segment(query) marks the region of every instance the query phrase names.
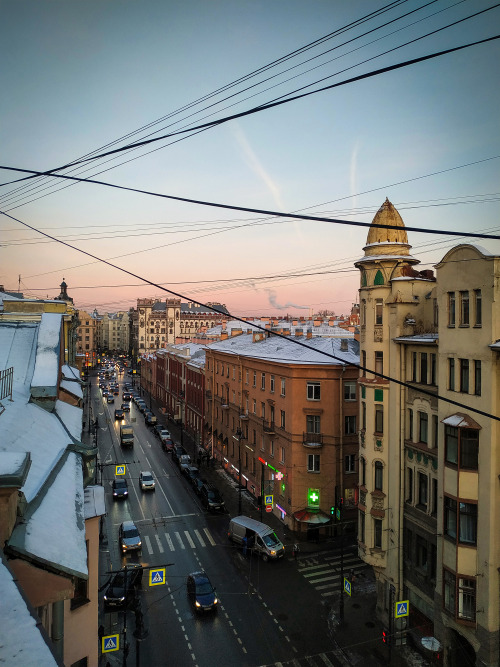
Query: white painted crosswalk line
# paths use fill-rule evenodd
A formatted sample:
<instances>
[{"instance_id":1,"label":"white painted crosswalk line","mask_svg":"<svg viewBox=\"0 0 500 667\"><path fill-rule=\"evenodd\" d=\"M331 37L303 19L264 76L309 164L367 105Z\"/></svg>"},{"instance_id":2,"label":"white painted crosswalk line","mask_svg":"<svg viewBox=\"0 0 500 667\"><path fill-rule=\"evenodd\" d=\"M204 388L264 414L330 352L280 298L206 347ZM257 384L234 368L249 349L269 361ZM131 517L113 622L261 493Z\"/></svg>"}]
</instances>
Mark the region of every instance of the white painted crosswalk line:
<instances>
[{"instance_id":1,"label":"white painted crosswalk line","mask_svg":"<svg viewBox=\"0 0 500 667\"><path fill-rule=\"evenodd\" d=\"M155 536L160 553L163 553L164 551L164 549L159 537L159 535L155 534Z\"/></svg>"},{"instance_id":2,"label":"white painted crosswalk line","mask_svg":"<svg viewBox=\"0 0 500 667\"><path fill-rule=\"evenodd\" d=\"M145 544L146 542L146 547L149 554L149 555L153 555L153 551L151 543L149 536L145 536L144 538Z\"/></svg>"},{"instance_id":3,"label":"white painted crosswalk line","mask_svg":"<svg viewBox=\"0 0 500 667\"><path fill-rule=\"evenodd\" d=\"M204 528L203 530L208 540L212 546L215 546L216 544L207 528Z\"/></svg>"},{"instance_id":4,"label":"white painted crosswalk line","mask_svg":"<svg viewBox=\"0 0 500 667\"><path fill-rule=\"evenodd\" d=\"M184 533L189 544L191 548L196 548L196 546L190 535L188 531L184 531Z\"/></svg>"},{"instance_id":5,"label":"white painted crosswalk line","mask_svg":"<svg viewBox=\"0 0 500 667\"><path fill-rule=\"evenodd\" d=\"M165 533L165 537L167 541L167 543L171 551L175 551L175 547L171 538L169 534L167 533Z\"/></svg>"},{"instance_id":6,"label":"white painted crosswalk line","mask_svg":"<svg viewBox=\"0 0 500 667\"><path fill-rule=\"evenodd\" d=\"M185 548L184 544L180 535L176 530L174 533L178 541L180 548L184 550Z\"/></svg>"},{"instance_id":7,"label":"white painted crosswalk line","mask_svg":"<svg viewBox=\"0 0 500 667\"><path fill-rule=\"evenodd\" d=\"M206 545L206 544L201 535L199 531L200 530L195 529L194 532L202 547L205 547Z\"/></svg>"}]
</instances>

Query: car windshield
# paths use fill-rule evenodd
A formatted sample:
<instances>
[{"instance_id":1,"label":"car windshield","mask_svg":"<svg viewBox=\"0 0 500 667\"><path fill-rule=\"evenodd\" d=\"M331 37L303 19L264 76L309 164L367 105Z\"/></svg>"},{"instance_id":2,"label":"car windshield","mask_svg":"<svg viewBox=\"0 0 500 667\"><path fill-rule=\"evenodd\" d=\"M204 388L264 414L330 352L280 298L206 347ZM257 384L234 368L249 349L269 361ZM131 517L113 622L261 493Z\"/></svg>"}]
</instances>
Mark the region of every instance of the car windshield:
<instances>
[{"instance_id":1,"label":"car windshield","mask_svg":"<svg viewBox=\"0 0 500 667\"><path fill-rule=\"evenodd\" d=\"M115 488L125 488L127 485L126 481L124 480L116 480L115 483Z\"/></svg>"},{"instance_id":2,"label":"car windshield","mask_svg":"<svg viewBox=\"0 0 500 667\"><path fill-rule=\"evenodd\" d=\"M125 528L123 532L123 536L128 539L136 537L140 536L139 535L137 528L134 526L135 527Z\"/></svg>"},{"instance_id":3,"label":"car windshield","mask_svg":"<svg viewBox=\"0 0 500 667\"><path fill-rule=\"evenodd\" d=\"M209 491L208 494L209 499L216 501L219 501L220 499L218 492L214 491Z\"/></svg>"},{"instance_id":4,"label":"car windshield","mask_svg":"<svg viewBox=\"0 0 500 667\"><path fill-rule=\"evenodd\" d=\"M271 533L266 535L262 538L264 543L269 547L277 546L279 543L279 541L275 533Z\"/></svg>"},{"instance_id":5,"label":"car windshield","mask_svg":"<svg viewBox=\"0 0 500 667\"><path fill-rule=\"evenodd\" d=\"M149 473L143 473L143 475L142 476L144 481L149 481L147 482L153 481L152 475Z\"/></svg>"},{"instance_id":6,"label":"car windshield","mask_svg":"<svg viewBox=\"0 0 500 667\"><path fill-rule=\"evenodd\" d=\"M196 590L198 594L202 595L206 594L210 594L213 592L213 588L208 580L203 580L201 581L197 581L196 584Z\"/></svg>"}]
</instances>

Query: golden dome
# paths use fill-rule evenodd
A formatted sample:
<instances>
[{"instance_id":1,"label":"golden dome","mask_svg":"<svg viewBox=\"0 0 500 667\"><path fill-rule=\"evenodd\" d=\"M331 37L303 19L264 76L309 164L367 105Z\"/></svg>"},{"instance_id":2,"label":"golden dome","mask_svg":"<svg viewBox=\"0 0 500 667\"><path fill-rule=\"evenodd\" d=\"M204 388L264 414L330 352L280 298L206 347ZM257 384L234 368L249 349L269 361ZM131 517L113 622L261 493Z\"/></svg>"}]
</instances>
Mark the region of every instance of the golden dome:
<instances>
[{"instance_id":1,"label":"golden dome","mask_svg":"<svg viewBox=\"0 0 500 667\"><path fill-rule=\"evenodd\" d=\"M373 219L367 238L367 245L382 243L393 243L408 244L408 239L403 220L398 212L391 202L387 198L379 209ZM378 224L391 226L389 228L384 228L373 226Z\"/></svg>"}]
</instances>

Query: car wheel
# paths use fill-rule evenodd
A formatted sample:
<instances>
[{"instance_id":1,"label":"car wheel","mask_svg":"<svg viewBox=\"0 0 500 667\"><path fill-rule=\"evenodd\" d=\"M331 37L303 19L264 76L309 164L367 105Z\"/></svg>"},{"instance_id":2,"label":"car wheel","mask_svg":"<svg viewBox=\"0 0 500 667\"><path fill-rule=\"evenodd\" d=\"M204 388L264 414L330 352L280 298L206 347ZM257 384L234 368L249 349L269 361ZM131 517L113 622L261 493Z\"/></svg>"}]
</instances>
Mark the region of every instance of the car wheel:
<instances>
[{"instance_id":1,"label":"car wheel","mask_svg":"<svg viewBox=\"0 0 500 667\"><path fill-rule=\"evenodd\" d=\"M269 561L268 560L268 555L265 553L263 553L262 556L262 560L265 562Z\"/></svg>"}]
</instances>

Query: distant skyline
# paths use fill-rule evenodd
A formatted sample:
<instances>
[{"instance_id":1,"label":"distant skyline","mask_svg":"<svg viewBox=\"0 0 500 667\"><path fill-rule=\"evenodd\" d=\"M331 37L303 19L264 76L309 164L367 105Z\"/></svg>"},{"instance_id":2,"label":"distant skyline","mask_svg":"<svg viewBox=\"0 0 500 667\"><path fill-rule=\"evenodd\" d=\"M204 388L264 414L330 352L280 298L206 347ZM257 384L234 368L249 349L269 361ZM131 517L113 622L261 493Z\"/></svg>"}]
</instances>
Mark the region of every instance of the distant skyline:
<instances>
[{"instance_id":1,"label":"distant skyline","mask_svg":"<svg viewBox=\"0 0 500 667\"><path fill-rule=\"evenodd\" d=\"M495 8L379 57L375 56L490 7L482 0L419 2L374 3L370 1L230 0L172 2L168 0L122 1L119 5L93 0L64 3L57 0L0 0L1 72L0 124L1 166L44 171L66 164L161 118L165 120L108 147L122 146L157 131L162 134L216 119L262 104L329 76L312 89L421 56L495 36L500 10ZM165 147L166 140L65 173L153 192L244 207L370 222L387 196L410 227L456 230L457 237L407 232L413 255L422 261L418 268L430 268L453 246L461 243L460 232L499 233L500 168L499 85L500 44L497 40L330 90L203 131ZM362 254L368 230L326 223L262 217L157 198L84 183L71 186L48 178L0 187L0 209L23 222L183 295L185 300L224 303L234 315L308 314L310 309L347 314L358 299L359 275L353 264ZM18 290L41 298L57 296L63 277L77 308L110 312L129 309L141 297L165 298L169 295L48 239L1 215L0 282L8 290ZM190 103L342 27L344 32L188 109ZM465 239L498 254L499 241ZM384 6L388 10L353 27L349 25ZM2 185L24 175L0 170Z\"/></svg>"}]
</instances>

